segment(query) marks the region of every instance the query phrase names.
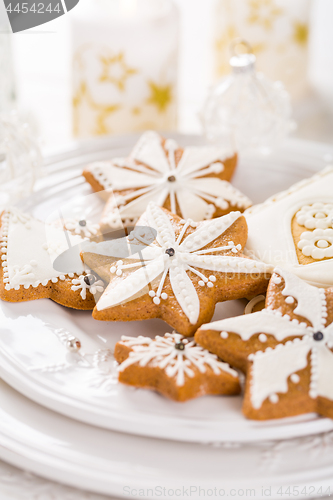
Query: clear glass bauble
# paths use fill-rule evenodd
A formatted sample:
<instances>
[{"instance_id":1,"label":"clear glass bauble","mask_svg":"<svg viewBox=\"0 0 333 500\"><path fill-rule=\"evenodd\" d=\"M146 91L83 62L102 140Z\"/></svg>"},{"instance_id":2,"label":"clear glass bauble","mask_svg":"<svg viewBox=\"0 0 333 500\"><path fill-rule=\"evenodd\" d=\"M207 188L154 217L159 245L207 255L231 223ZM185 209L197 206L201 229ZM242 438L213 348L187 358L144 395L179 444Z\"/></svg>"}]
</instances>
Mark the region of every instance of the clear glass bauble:
<instances>
[{"instance_id":1,"label":"clear glass bauble","mask_svg":"<svg viewBox=\"0 0 333 500\"><path fill-rule=\"evenodd\" d=\"M231 74L219 81L210 91L201 114L201 119L207 139L212 142L232 144L238 151L249 150L258 150L263 153L267 153L281 144L294 125L291 119L291 105L289 95L281 82L270 82L263 74L255 72L255 56L251 54L241 54L231 58L230 63L232 70Z\"/></svg>"}]
</instances>

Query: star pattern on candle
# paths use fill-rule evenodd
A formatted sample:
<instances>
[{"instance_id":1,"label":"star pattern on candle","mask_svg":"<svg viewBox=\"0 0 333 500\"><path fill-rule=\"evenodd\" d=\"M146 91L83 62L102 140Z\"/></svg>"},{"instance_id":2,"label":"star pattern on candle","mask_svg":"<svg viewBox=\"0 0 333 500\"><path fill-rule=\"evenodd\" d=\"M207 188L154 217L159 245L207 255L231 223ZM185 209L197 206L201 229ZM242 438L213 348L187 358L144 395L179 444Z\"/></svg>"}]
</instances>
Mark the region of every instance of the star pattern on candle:
<instances>
[{"instance_id":1,"label":"star pattern on candle","mask_svg":"<svg viewBox=\"0 0 333 500\"><path fill-rule=\"evenodd\" d=\"M97 128L92 128L92 133L99 135L107 134L111 132L106 123L106 119L112 114L122 107L118 104L98 104L93 98L86 82L82 81L78 88L78 89L73 98L74 118L74 135L78 135L80 114L85 106L96 111L97 111L96 120L95 124Z\"/></svg>"},{"instance_id":2,"label":"star pattern on candle","mask_svg":"<svg viewBox=\"0 0 333 500\"><path fill-rule=\"evenodd\" d=\"M283 9L277 6L274 0L250 0L249 5L250 13L249 11L248 22L251 24L258 24L267 30L271 30L276 19L283 14Z\"/></svg>"},{"instance_id":3,"label":"star pattern on candle","mask_svg":"<svg viewBox=\"0 0 333 500\"><path fill-rule=\"evenodd\" d=\"M293 29L294 29L293 36L293 40L299 45L304 46L307 44L308 38L309 29L307 24L299 22L294 22Z\"/></svg>"},{"instance_id":4,"label":"star pattern on candle","mask_svg":"<svg viewBox=\"0 0 333 500\"><path fill-rule=\"evenodd\" d=\"M125 54L122 52L118 52L120 53L110 56L100 55L100 61L102 65L102 72L99 78L99 82L107 82L115 85L121 92L125 92L125 86L128 78L138 73L138 70L129 66L125 61Z\"/></svg>"},{"instance_id":5,"label":"star pattern on candle","mask_svg":"<svg viewBox=\"0 0 333 500\"><path fill-rule=\"evenodd\" d=\"M154 105L160 113L164 113L173 100L173 88L171 84L163 85L159 85L152 81L148 81L149 91L150 89L150 95L148 99L147 98L147 103Z\"/></svg>"}]
</instances>

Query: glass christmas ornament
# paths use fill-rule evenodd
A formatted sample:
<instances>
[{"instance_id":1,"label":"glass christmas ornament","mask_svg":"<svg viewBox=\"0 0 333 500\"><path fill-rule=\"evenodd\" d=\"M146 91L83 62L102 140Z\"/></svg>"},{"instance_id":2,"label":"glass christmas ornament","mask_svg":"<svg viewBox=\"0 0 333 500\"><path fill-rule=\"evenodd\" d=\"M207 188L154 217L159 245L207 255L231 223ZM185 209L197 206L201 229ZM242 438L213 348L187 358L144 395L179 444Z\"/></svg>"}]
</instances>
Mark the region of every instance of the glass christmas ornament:
<instances>
[{"instance_id":1,"label":"glass christmas ornament","mask_svg":"<svg viewBox=\"0 0 333 500\"><path fill-rule=\"evenodd\" d=\"M282 83L278 81L272 82L266 79L264 75L255 71L256 57L251 53L244 53L238 54L234 53L230 60L231 74L219 81L210 91L201 114L201 119L207 139L212 142L218 142L231 143L239 152L248 149L253 149L268 153L282 142L292 128L290 98ZM240 43L249 47L244 41Z\"/></svg>"},{"instance_id":2,"label":"glass christmas ornament","mask_svg":"<svg viewBox=\"0 0 333 500\"><path fill-rule=\"evenodd\" d=\"M5 207L14 203L31 193L36 179L40 172L42 162L42 158L38 144L28 124L24 121L20 119L16 112L10 112L12 113L0 114L0 211Z\"/></svg>"}]
</instances>

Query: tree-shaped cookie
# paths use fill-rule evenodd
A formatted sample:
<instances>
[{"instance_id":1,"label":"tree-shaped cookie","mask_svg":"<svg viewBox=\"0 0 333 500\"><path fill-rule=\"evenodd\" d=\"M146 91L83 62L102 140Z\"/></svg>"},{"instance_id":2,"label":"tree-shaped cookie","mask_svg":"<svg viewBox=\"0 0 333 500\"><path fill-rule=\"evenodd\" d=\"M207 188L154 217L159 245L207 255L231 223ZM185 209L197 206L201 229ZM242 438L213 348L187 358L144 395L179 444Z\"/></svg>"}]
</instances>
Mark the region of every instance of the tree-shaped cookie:
<instances>
[{"instance_id":1,"label":"tree-shaped cookie","mask_svg":"<svg viewBox=\"0 0 333 500\"><path fill-rule=\"evenodd\" d=\"M105 279L109 278L109 284L94 310L93 315L95 319L107 321L124 321L154 318L161 318L183 335L191 336L200 325L210 320L217 302L263 293L267 287L270 268L260 262L246 258L241 254L247 240L247 228L245 218L237 211L216 219L195 223L191 220L186 221L151 202L146 211L138 222L139 231L128 236L126 249L134 248L132 255L103 266L103 260L98 253L98 247L107 256L107 242L91 246L94 253L84 250L83 261ZM111 241L109 256L115 250ZM136 251L136 245L141 245L140 250Z\"/></svg>"},{"instance_id":2,"label":"tree-shaped cookie","mask_svg":"<svg viewBox=\"0 0 333 500\"><path fill-rule=\"evenodd\" d=\"M188 340L175 332L171 334L167 333L162 337L158 336L153 340L148 337L122 337L115 347L115 358L120 363L118 370L120 382L137 387L153 389L176 401L183 401L203 395L225 395L238 394L240 390L238 375L236 371L209 352L196 344L193 340Z\"/></svg>"},{"instance_id":3,"label":"tree-shaped cookie","mask_svg":"<svg viewBox=\"0 0 333 500\"><path fill-rule=\"evenodd\" d=\"M190 218L196 221L221 216L233 210L243 211L251 205L251 201L229 183L237 162L237 157L235 153L223 147L192 147L181 149L172 139L164 140L155 132L145 132L128 158L116 158L110 162L97 162L87 167L83 174L95 191L105 190L108 198L101 220L101 227L105 233L111 228L133 225L143 213L151 201L186 219Z\"/></svg>"},{"instance_id":4,"label":"tree-shaped cookie","mask_svg":"<svg viewBox=\"0 0 333 500\"><path fill-rule=\"evenodd\" d=\"M310 285L285 270L276 269L271 279L266 298L266 309L255 313L203 325L196 334L195 339L201 345L230 363L247 373L245 396L243 411L249 418L264 419L285 417L310 412L315 412L333 418L333 289L321 289Z\"/></svg>"},{"instance_id":5,"label":"tree-shaped cookie","mask_svg":"<svg viewBox=\"0 0 333 500\"><path fill-rule=\"evenodd\" d=\"M49 298L65 306L80 309L93 309L97 299L104 289L104 282L92 273L85 270L79 255L79 246L83 241L82 236L72 234L58 227L39 221L15 208L11 208L1 213L0 220L1 263L0 272L0 299L12 302L18 302L43 298ZM69 270L58 270L54 263L57 257L69 248L69 246L76 248L76 259L72 260Z\"/></svg>"}]
</instances>

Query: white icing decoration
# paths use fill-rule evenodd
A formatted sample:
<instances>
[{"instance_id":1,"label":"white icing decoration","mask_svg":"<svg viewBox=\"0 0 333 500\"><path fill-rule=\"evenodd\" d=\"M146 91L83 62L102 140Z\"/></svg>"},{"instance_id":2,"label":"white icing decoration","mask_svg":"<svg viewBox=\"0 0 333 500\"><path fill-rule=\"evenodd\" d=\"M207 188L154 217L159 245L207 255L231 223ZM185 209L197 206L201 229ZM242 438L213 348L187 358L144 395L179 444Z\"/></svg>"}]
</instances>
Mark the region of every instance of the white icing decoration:
<instances>
[{"instance_id":1,"label":"white icing decoration","mask_svg":"<svg viewBox=\"0 0 333 500\"><path fill-rule=\"evenodd\" d=\"M103 281L95 279L97 280L94 283L90 285L85 282L85 277L88 275L81 275L77 278L72 279L72 284L71 289L74 291L81 290L80 295L83 300L87 299L86 298L86 294L87 290L92 294L94 295L98 293L102 293L104 290L104 285Z\"/></svg>"},{"instance_id":2,"label":"white icing decoration","mask_svg":"<svg viewBox=\"0 0 333 500\"><path fill-rule=\"evenodd\" d=\"M333 258L333 229L316 229L312 232L308 231L302 233L298 244L298 248L303 251L302 252L305 256L309 256L316 260L321 260L325 258Z\"/></svg>"},{"instance_id":3,"label":"white icing decoration","mask_svg":"<svg viewBox=\"0 0 333 500\"><path fill-rule=\"evenodd\" d=\"M250 200L228 182L215 177L206 177L212 174L218 175L224 168L223 161L232 156L233 152L222 147L192 147L186 148L177 166L175 162L175 152L179 146L173 141L166 141L166 154L162 146L161 138L156 132L146 132L140 139L129 159L116 159L111 162L100 162L90 165L88 170L105 189L114 191L133 190L133 192L111 198L102 218L102 224L108 224L112 227L118 227L127 221L135 222L138 217L143 213L150 201L162 206L170 196L171 212L176 213L177 202L184 219L191 218L196 221L212 218L217 207L227 209L232 206L242 209L248 208L251 204Z\"/></svg>"},{"instance_id":4,"label":"white icing decoration","mask_svg":"<svg viewBox=\"0 0 333 500\"><path fill-rule=\"evenodd\" d=\"M83 238L90 238L97 235L100 229L99 224L96 224L89 220L76 218L72 218L70 219L66 219L63 224L63 227L67 230L75 234L79 235Z\"/></svg>"},{"instance_id":5,"label":"white icing decoration","mask_svg":"<svg viewBox=\"0 0 333 500\"><path fill-rule=\"evenodd\" d=\"M312 205L304 205L298 213L297 211L296 218L297 222L300 226L304 226L308 229L327 229L333 227L333 204L321 203L315 203Z\"/></svg>"},{"instance_id":6,"label":"white icing decoration","mask_svg":"<svg viewBox=\"0 0 333 500\"><path fill-rule=\"evenodd\" d=\"M300 379L296 372L305 368L308 364L308 356L310 352L310 363L311 369L309 393L310 398L324 397L333 401L333 386L331 382L333 375L333 355L329 348L333 345L333 322L326 326L327 318L327 305L325 291L311 286L284 270L277 269L274 271L284 279L285 285L282 295L294 297L297 301L297 306L293 312L302 316L310 322L310 327L304 322L299 323L296 319L291 320L290 316L271 309L241 317L232 318L205 325L201 328L205 330L212 330L232 332L240 335L243 340L249 339L252 335L264 332L272 335L280 341L288 337L299 337L284 344L278 344L274 349L268 348L265 352L259 351L248 357L252 362L251 375L251 400L254 408L258 409L267 398L272 399L272 395L279 393L288 393L288 377L294 383L298 383Z\"/></svg>"},{"instance_id":7,"label":"white icing decoration","mask_svg":"<svg viewBox=\"0 0 333 500\"><path fill-rule=\"evenodd\" d=\"M228 373L238 379L237 371L231 369L229 365L219 360L217 356L204 349L193 341L184 338L179 334L178 333L167 334L163 337L158 336L153 340L149 338L141 337L136 338L122 336L121 343L132 349L127 359L119 365L118 370L123 371L128 367L134 364L138 364L142 366L158 367L165 371L166 375L171 378L175 378L176 386L183 386L186 382L186 377L193 378L195 374L193 369L196 368L202 373L206 372L208 368L212 369L215 374L220 375L222 371ZM184 350L175 349L175 344L180 342L184 343Z\"/></svg>"},{"instance_id":8,"label":"white icing decoration","mask_svg":"<svg viewBox=\"0 0 333 500\"><path fill-rule=\"evenodd\" d=\"M54 283L59 279L65 280L65 275L61 272L54 270L53 262L63 251L68 249L67 237L72 246L76 246L83 241L79 236L67 235L60 229L43 223L26 214L21 213L17 208L10 208L3 213L1 219L1 231L2 265L4 273L3 280L7 291L13 289L18 290L22 286L27 289L31 286L36 288L40 284L47 286L50 281ZM83 265L80 258L78 248L76 262L74 266L73 273L81 274L83 270Z\"/></svg>"},{"instance_id":9,"label":"white icing decoration","mask_svg":"<svg viewBox=\"0 0 333 500\"><path fill-rule=\"evenodd\" d=\"M293 217L298 215L306 205L313 206L318 203L325 205L332 205L333 189L333 169L331 165L315 176L293 186L289 189L269 199L263 204L248 209L245 213L249 230L249 237L247 243L248 251L265 263L281 267L303 279L313 285L326 288L333 285L333 259L321 260L305 265L298 263L295 245L291 230ZM314 221L320 220L313 218Z\"/></svg>"},{"instance_id":10,"label":"white icing decoration","mask_svg":"<svg viewBox=\"0 0 333 500\"><path fill-rule=\"evenodd\" d=\"M198 321L200 310L200 301L190 276L196 275L208 287L214 286L214 281L210 275L208 279L199 269L224 273L230 272L237 273L268 272L267 266L259 262L235 256L242 247L231 241L226 245L214 248L202 249L222 235L241 215L239 212L233 212L220 218L200 223L191 234L184 238L187 229L191 224L191 220L185 223L177 239L174 230L169 218L163 210L151 202L146 210L147 225L156 231L156 241L141 251L140 260L138 255L133 255L129 258L118 261L111 267L110 271L120 276L125 272L133 270L121 283L115 281L110 283L97 305L97 310L102 310L112 307L130 299L137 293L148 293L147 286L160 276L154 298L154 303L158 304L163 290L165 279L169 275L171 286L177 301L190 322L194 324ZM170 249L175 253L171 256L167 253ZM222 254L232 251L233 256ZM134 258L135 262L127 263Z\"/></svg>"}]
</instances>

